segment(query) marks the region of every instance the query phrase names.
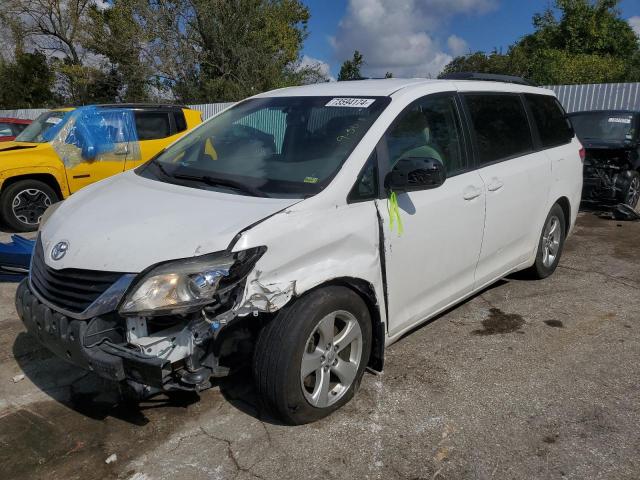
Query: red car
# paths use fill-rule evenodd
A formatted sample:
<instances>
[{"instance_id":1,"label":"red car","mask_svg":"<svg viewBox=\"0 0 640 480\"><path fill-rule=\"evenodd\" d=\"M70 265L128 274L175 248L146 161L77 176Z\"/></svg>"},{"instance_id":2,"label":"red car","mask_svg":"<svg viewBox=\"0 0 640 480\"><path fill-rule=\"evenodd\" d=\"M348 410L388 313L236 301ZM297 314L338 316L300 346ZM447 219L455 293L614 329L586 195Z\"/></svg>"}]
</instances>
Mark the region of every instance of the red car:
<instances>
[{"instance_id":1,"label":"red car","mask_svg":"<svg viewBox=\"0 0 640 480\"><path fill-rule=\"evenodd\" d=\"M14 140L16 136L20 134L32 121L23 119L11 118L4 118L0 117L0 142L6 141L10 141Z\"/></svg>"}]
</instances>

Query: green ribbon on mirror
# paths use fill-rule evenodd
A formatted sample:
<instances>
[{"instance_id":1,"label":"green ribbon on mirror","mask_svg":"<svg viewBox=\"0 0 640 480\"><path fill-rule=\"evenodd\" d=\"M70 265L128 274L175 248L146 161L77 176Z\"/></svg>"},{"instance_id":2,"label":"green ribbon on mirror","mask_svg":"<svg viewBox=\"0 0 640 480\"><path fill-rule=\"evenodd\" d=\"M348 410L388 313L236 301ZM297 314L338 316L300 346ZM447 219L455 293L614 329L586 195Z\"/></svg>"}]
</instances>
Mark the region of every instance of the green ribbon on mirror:
<instances>
[{"instance_id":1,"label":"green ribbon on mirror","mask_svg":"<svg viewBox=\"0 0 640 480\"><path fill-rule=\"evenodd\" d=\"M400 214L400 210L398 205L397 194L392 190L388 199L388 210L390 222L390 228L392 232L394 230L394 226L397 220L398 230L398 235L401 236L404 230L402 220Z\"/></svg>"}]
</instances>

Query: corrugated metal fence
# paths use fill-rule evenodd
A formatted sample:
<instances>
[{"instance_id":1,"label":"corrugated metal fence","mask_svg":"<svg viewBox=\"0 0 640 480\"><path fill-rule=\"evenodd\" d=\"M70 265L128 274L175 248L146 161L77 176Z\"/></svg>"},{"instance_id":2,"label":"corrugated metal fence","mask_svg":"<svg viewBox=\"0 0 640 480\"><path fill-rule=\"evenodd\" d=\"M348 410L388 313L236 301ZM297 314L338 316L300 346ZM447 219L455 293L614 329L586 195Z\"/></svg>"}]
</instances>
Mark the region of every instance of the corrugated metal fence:
<instances>
[{"instance_id":1,"label":"corrugated metal fence","mask_svg":"<svg viewBox=\"0 0 640 480\"><path fill-rule=\"evenodd\" d=\"M568 112L587 110L614 109L623 109L640 110L640 83L618 83L613 84L565 85L545 87L555 91L560 101ZM202 112L204 119L208 119L234 103L213 103L207 104L190 105L190 107ZM34 119L46 109L20 109L18 110L0 110L0 117L8 117Z\"/></svg>"},{"instance_id":2,"label":"corrugated metal fence","mask_svg":"<svg viewBox=\"0 0 640 480\"><path fill-rule=\"evenodd\" d=\"M548 88L553 89L564 107L569 113L577 111L619 109L640 110L640 83L620 83L616 84L601 84L549 86Z\"/></svg>"}]
</instances>

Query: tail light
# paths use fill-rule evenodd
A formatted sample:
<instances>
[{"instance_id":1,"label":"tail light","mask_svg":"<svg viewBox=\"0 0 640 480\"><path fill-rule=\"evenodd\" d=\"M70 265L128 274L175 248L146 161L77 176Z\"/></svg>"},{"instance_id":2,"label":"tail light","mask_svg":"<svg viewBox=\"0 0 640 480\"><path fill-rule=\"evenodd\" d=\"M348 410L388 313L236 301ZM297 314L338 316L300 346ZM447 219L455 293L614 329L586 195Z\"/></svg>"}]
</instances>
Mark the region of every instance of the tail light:
<instances>
[{"instance_id":1,"label":"tail light","mask_svg":"<svg viewBox=\"0 0 640 480\"><path fill-rule=\"evenodd\" d=\"M584 147L581 147L579 150L579 155L582 162L583 163L584 163L586 155L586 152Z\"/></svg>"}]
</instances>

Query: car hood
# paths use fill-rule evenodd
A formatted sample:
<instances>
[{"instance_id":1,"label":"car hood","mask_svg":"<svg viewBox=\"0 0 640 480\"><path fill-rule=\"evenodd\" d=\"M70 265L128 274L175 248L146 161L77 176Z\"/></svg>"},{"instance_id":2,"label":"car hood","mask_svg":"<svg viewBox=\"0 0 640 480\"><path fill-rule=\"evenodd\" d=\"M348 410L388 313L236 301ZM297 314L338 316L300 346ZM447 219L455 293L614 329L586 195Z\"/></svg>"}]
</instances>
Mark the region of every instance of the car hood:
<instances>
[{"instance_id":1,"label":"car hood","mask_svg":"<svg viewBox=\"0 0 640 480\"><path fill-rule=\"evenodd\" d=\"M36 143L31 143L10 141L8 142L3 142L0 146L0 158L4 158L8 154L22 151L27 150L31 150L41 148L49 145L45 143L40 144Z\"/></svg>"},{"instance_id":2,"label":"car hood","mask_svg":"<svg viewBox=\"0 0 640 480\"><path fill-rule=\"evenodd\" d=\"M54 269L70 268L137 273L158 262L201 255L226 249L236 234L245 228L299 201L295 199L277 199L253 197L192 188L143 178L130 171L85 188L62 203L48 219L40 232L46 263ZM64 257L56 261L51 258L51 249L62 240L68 243L68 249Z\"/></svg>"}]
</instances>

